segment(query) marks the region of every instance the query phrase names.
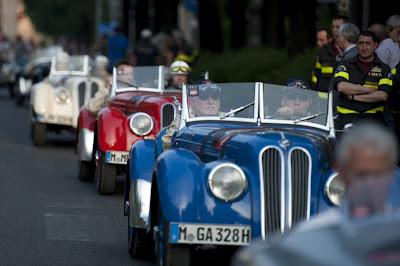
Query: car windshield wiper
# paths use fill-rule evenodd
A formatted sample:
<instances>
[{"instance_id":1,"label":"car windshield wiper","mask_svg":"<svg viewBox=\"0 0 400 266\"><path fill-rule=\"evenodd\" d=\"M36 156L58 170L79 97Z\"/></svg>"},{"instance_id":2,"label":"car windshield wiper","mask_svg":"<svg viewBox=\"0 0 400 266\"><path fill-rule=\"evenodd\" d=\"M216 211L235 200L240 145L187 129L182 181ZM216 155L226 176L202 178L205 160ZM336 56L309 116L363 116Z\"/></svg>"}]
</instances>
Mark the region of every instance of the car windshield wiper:
<instances>
[{"instance_id":1,"label":"car windshield wiper","mask_svg":"<svg viewBox=\"0 0 400 266\"><path fill-rule=\"evenodd\" d=\"M223 119L231 115L244 110L249 107L255 104L253 103L255 102L250 102L252 103L249 103L243 106L241 106L228 112L221 116L220 115L220 119Z\"/></svg>"},{"instance_id":2,"label":"car windshield wiper","mask_svg":"<svg viewBox=\"0 0 400 266\"><path fill-rule=\"evenodd\" d=\"M301 122L313 119L320 116L324 114L326 114L326 112L320 112L322 113L318 113L311 115L310 115L294 120L294 122L295 124Z\"/></svg>"}]
</instances>

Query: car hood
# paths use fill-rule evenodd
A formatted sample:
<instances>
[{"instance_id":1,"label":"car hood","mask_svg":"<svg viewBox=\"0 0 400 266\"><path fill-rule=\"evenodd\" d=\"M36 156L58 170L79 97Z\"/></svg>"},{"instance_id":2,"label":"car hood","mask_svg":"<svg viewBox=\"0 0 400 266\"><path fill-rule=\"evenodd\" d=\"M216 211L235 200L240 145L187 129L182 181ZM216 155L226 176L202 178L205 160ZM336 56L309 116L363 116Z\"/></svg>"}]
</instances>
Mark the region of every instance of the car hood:
<instances>
[{"instance_id":1,"label":"car hood","mask_svg":"<svg viewBox=\"0 0 400 266\"><path fill-rule=\"evenodd\" d=\"M126 114L129 114L135 112L141 111L156 106L160 106L168 102L173 102L175 98L180 101L181 95L177 93L168 93L162 94L155 92L144 92L139 91L135 92L131 92L118 94L112 98L109 104L109 108L115 108L119 109Z\"/></svg>"},{"instance_id":2,"label":"car hood","mask_svg":"<svg viewBox=\"0 0 400 266\"><path fill-rule=\"evenodd\" d=\"M276 146L288 150L294 147L301 147L310 151L315 150L326 154L332 152L333 148L333 141L327 137L327 133L317 130L300 126L292 127L266 125L259 127L255 125L233 125L229 124L219 125L211 123L207 125L198 124L189 126L177 134L177 146L187 148L196 153L202 160L206 162L224 158L234 162L246 160L254 156L267 146Z\"/></svg>"}]
</instances>

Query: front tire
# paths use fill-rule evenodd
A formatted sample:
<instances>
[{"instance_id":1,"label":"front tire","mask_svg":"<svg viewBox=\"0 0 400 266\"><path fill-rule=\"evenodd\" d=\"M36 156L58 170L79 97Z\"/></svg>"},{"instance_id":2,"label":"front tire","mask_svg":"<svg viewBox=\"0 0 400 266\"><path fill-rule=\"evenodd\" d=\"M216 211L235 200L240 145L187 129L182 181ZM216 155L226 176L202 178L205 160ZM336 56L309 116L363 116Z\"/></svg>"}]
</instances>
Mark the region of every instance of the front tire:
<instances>
[{"instance_id":1,"label":"front tire","mask_svg":"<svg viewBox=\"0 0 400 266\"><path fill-rule=\"evenodd\" d=\"M165 223L160 210L159 209L158 217L160 221L159 228L164 228L163 238L157 240L156 244L157 246L156 250L157 264L159 266L191 266L191 250L188 246L176 244L170 244L168 240L169 232L169 227L167 223Z\"/></svg>"},{"instance_id":2,"label":"front tire","mask_svg":"<svg viewBox=\"0 0 400 266\"><path fill-rule=\"evenodd\" d=\"M41 123L37 122L32 122L32 126L31 130L32 140L34 145L40 147L40 146L44 146L46 143L46 132L47 134L46 124Z\"/></svg>"},{"instance_id":3,"label":"front tire","mask_svg":"<svg viewBox=\"0 0 400 266\"><path fill-rule=\"evenodd\" d=\"M83 161L79 161L79 180L83 182L92 182L94 178L95 174L95 166L93 162Z\"/></svg>"},{"instance_id":4,"label":"front tire","mask_svg":"<svg viewBox=\"0 0 400 266\"><path fill-rule=\"evenodd\" d=\"M129 217L128 220L128 250L131 257L135 259L145 259L147 260L152 258L154 249L154 245L152 240L152 236L146 232L146 229L129 227Z\"/></svg>"},{"instance_id":5,"label":"front tire","mask_svg":"<svg viewBox=\"0 0 400 266\"><path fill-rule=\"evenodd\" d=\"M117 170L116 165L108 164L100 161L98 162L97 171L97 189L98 193L104 195L109 194L113 194L115 193L116 185L116 178Z\"/></svg>"}]
</instances>

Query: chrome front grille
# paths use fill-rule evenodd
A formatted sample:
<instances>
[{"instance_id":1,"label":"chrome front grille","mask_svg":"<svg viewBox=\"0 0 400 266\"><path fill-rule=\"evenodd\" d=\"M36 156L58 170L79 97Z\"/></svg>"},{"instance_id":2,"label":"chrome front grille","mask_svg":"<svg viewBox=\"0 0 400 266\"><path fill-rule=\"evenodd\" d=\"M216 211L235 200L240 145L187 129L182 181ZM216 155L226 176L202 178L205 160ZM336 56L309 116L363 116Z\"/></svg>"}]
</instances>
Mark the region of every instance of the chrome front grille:
<instances>
[{"instance_id":1,"label":"chrome front grille","mask_svg":"<svg viewBox=\"0 0 400 266\"><path fill-rule=\"evenodd\" d=\"M291 223L295 224L303 220L308 218L309 195L310 173L310 160L308 154L302 149L293 149L290 154L290 166L291 180L292 202L292 219Z\"/></svg>"},{"instance_id":2,"label":"chrome front grille","mask_svg":"<svg viewBox=\"0 0 400 266\"><path fill-rule=\"evenodd\" d=\"M262 153L261 157L262 177L262 186L264 198L264 210L263 221L265 230L264 231L265 235L270 235L276 233L282 232L298 222L309 218L310 200L311 168L311 158L309 154L305 149L298 147L293 148L288 152L278 147L267 147Z\"/></svg>"},{"instance_id":3,"label":"chrome front grille","mask_svg":"<svg viewBox=\"0 0 400 266\"><path fill-rule=\"evenodd\" d=\"M163 105L161 109L161 128L163 128L170 125L174 119L175 117L175 107L173 104L167 103Z\"/></svg>"},{"instance_id":4,"label":"chrome front grille","mask_svg":"<svg viewBox=\"0 0 400 266\"><path fill-rule=\"evenodd\" d=\"M267 234L271 234L277 232L281 230L281 212L283 211L281 207L282 200L281 199L282 194L281 193L282 183L281 185L283 171L282 170L282 158L280 153L278 149L273 148L269 148L263 153L262 158L263 171L265 198L265 210L266 222L265 220L266 232Z\"/></svg>"}]
</instances>

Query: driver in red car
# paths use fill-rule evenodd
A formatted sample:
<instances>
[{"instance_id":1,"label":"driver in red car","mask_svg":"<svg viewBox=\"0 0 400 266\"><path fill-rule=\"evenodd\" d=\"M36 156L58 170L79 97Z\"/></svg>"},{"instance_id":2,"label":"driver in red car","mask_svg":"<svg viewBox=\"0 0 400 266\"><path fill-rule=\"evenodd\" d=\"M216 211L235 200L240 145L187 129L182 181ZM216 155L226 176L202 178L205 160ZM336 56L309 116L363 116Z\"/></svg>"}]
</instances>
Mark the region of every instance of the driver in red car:
<instances>
[{"instance_id":1,"label":"driver in red car","mask_svg":"<svg viewBox=\"0 0 400 266\"><path fill-rule=\"evenodd\" d=\"M88 110L93 113L96 114L104 107L106 106L108 101L110 97L111 89L111 84L107 84L106 86L97 91L94 97L90 99L87 105ZM121 60L116 64L117 72L118 76L117 77L118 81L129 84L132 84L133 80L133 65L129 61L125 60Z\"/></svg>"}]
</instances>

